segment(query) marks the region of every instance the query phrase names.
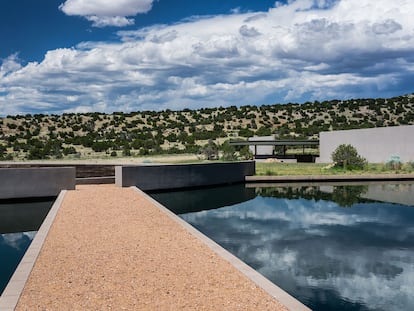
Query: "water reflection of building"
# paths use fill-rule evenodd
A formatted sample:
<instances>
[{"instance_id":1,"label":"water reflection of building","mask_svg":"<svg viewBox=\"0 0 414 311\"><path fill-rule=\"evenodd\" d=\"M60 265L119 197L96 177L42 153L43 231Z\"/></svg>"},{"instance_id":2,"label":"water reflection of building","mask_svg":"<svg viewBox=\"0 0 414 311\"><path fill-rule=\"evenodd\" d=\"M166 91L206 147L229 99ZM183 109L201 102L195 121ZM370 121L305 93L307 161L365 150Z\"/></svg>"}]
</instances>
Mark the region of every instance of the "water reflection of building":
<instances>
[{"instance_id":1,"label":"water reflection of building","mask_svg":"<svg viewBox=\"0 0 414 311\"><path fill-rule=\"evenodd\" d=\"M361 198L369 199L371 200L392 203L401 204L403 205L414 206L414 183L406 182L401 182L397 184L392 184L383 182L385 183L375 183L363 184L368 185L367 190L361 193ZM333 193L334 189L334 185L324 185L320 187L321 191L329 193ZM362 183L357 185L363 185Z\"/></svg>"},{"instance_id":2,"label":"water reflection of building","mask_svg":"<svg viewBox=\"0 0 414 311\"><path fill-rule=\"evenodd\" d=\"M369 185L368 192L362 196L371 199L385 202L396 203L406 205L414 206L414 183L391 184L387 184L383 184Z\"/></svg>"}]
</instances>

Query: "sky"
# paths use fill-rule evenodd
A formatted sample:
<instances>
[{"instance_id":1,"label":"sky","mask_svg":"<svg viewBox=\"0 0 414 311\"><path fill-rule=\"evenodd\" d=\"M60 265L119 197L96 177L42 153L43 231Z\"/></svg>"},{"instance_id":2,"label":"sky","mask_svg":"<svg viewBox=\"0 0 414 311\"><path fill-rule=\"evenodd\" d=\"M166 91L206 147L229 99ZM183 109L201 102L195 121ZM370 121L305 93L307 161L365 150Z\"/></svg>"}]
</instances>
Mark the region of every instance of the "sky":
<instances>
[{"instance_id":1,"label":"sky","mask_svg":"<svg viewBox=\"0 0 414 311\"><path fill-rule=\"evenodd\" d=\"M255 105L337 99L390 97L413 93L414 63L414 4L411 0L292 0L288 1L214 0L205 1L187 0L40 0L1 0L0 5L0 116L31 113L59 114L74 112L97 112L194 109L235 105Z\"/></svg>"}]
</instances>

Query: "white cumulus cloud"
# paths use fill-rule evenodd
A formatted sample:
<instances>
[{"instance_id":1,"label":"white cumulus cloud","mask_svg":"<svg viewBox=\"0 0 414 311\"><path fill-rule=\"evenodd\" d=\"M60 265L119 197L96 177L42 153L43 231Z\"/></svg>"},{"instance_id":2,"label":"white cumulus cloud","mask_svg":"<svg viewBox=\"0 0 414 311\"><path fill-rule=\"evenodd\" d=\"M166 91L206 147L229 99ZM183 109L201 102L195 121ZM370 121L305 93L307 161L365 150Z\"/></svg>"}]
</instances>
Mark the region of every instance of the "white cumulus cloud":
<instances>
[{"instance_id":1,"label":"white cumulus cloud","mask_svg":"<svg viewBox=\"0 0 414 311\"><path fill-rule=\"evenodd\" d=\"M70 49L66 48L49 51L42 62L33 62L22 66L15 55L2 61L0 81L0 111L5 114L39 112L59 113L65 111L117 111L174 109L297 101L389 96L413 92L411 82L414 78L414 4L411 0L355 0L321 1L297 0L271 8L267 11L194 18L171 25L160 25L129 31L119 31L119 42L84 42ZM83 11L86 16L104 16L111 10L93 11L89 8ZM113 12L114 16L133 14L121 10Z\"/></svg>"},{"instance_id":2,"label":"white cumulus cloud","mask_svg":"<svg viewBox=\"0 0 414 311\"><path fill-rule=\"evenodd\" d=\"M58 7L66 14L71 15L82 16L93 22L93 26L98 27L114 26L121 27L134 24L134 20L126 17L130 16L134 16L141 13L146 13L151 10L152 6L154 0L90 0L86 1L82 0L67 0Z\"/></svg>"},{"instance_id":3,"label":"white cumulus cloud","mask_svg":"<svg viewBox=\"0 0 414 311\"><path fill-rule=\"evenodd\" d=\"M19 70L21 67L20 63L19 62L18 56L17 54L13 54L3 60L2 61L0 68L0 78L11 72Z\"/></svg>"}]
</instances>

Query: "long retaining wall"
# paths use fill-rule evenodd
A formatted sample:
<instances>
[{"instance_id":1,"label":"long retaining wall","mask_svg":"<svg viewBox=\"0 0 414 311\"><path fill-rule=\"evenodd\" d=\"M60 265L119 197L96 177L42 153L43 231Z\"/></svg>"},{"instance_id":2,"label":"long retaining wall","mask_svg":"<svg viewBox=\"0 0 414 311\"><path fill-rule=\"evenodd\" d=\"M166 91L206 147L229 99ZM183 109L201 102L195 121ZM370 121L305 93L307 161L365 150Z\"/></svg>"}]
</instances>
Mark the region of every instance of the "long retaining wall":
<instances>
[{"instance_id":1,"label":"long retaining wall","mask_svg":"<svg viewBox=\"0 0 414 311\"><path fill-rule=\"evenodd\" d=\"M75 167L62 167L60 168L6 168L0 169L0 199L28 198L31 197L42 197L57 196L61 190L71 190L75 189Z\"/></svg>"},{"instance_id":2,"label":"long retaining wall","mask_svg":"<svg viewBox=\"0 0 414 311\"><path fill-rule=\"evenodd\" d=\"M98 164L92 163L88 164L72 162L63 162L59 163L47 162L4 162L6 163L0 162L0 168L40 168L49 167L53 168L62 167L76 167L76 178L85 178L108 177L113 177L115 174L115 164Z\"/></svg>"},{"instance_id":3,"label":"long retaining wall","mask_svg":"<svg viewBox=\"0 0 414 311\"><path fill-rule=\"evenodd\" d=\"M171 189L175 189L228 184L240 182L244 182L246 176L255 174L255 161L246 161L244 162L234 162L214 163L192 164L170 165L152 165L130 166L117 166L115 169L115 182L117 186L124 187L135 186L145 191Z\"/></svg>"}]
</instances>

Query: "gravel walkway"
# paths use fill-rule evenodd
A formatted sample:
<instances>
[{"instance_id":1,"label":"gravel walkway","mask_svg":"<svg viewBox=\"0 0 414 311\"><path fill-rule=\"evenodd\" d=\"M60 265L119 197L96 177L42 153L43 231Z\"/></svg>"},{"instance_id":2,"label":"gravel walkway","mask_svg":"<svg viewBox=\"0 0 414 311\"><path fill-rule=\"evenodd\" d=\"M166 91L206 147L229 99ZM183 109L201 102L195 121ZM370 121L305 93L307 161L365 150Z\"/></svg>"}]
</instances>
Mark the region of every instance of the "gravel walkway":
<instances>
[{"instance_id":1,"label":"gravel walkway","mask_svg":"<svg viewBox=\"0 0 414 311\"><path fill-rule=\"evenodd\" d=\"M225 260L220 257L155 206L151 201L130 188L118 188L114 186L102 185L98 186L78 186L76 191L68 191L20 299L16 310L286 310L283 306L249 280Z\"/></svg>"}]
</instances>

